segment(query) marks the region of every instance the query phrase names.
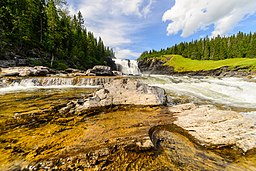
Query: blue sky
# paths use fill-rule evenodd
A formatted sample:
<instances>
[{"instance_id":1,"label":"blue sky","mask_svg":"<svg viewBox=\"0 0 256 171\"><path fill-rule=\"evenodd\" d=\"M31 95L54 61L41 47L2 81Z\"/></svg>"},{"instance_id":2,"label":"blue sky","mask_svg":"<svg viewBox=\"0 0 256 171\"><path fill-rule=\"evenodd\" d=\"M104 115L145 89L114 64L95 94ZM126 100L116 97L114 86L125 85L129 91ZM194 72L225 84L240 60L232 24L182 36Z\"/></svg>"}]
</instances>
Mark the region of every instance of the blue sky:
<instances>
[{"instance_id":1,"label":"blue sky","mask_svg":"<svg viewBox=\"0 0 256 171\"><path fill-rule=\"evenodd\" d=\"M144 51L153 49L158 50L162 48L166 48L183 41L190 41L206 36L213 37L217 35L230 35L239 31L248 32L256 32L256 0L170 0L68 0L70 14L76 14L80 9L85 20L85 25L88 30L93 32L95 36L101 37L106 45L114 49L117 58L130 59L136 59Z\"/></svg>"}]
</instances>

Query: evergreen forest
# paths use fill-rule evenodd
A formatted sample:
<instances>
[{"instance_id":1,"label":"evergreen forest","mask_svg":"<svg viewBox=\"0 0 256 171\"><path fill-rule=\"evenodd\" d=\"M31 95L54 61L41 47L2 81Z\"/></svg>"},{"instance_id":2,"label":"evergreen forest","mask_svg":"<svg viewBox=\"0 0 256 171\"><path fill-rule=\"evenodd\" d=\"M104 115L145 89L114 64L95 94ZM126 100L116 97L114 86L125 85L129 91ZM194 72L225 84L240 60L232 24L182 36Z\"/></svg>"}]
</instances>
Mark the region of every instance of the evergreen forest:
<instances>
[{"instance_id":1,"label":"evergreen forest","mask_svg":"<svg viewBox=\"0 0 256 171\"><path fill-rule=\"evenodd\" d=\"M212 38L207 37L197 40L190 42L183 42L166 49L162 49L159 51L154 50L146 51L142 53L139 59L159 57L163 55L167 55L171 54L182 55L183 57L198 60L221 60L231 58L256 58L256 33L251 33L247 34L242 32L236 34L228 37L223 37L219 36Z\"/></svg>"},{"instance_id":2,"label":"evergreen forest","mask_svg":"<svg viewBox=\"0 0 256 171\"><path fill-rule=\"evenodd\" d=\"M59 69L64 69L68 67L86 69L98 64L103 64L108 65L111 63L114 56L113 50L105 46L101 38L95 38L92 32L88 32L84 24L84 19L81 12L73 16L70 15L68 10L67 4L65 0L0 0L0 60L13 60L22 59L27 61L33 65L43 65Z\"/></svg>"}]
</instances>

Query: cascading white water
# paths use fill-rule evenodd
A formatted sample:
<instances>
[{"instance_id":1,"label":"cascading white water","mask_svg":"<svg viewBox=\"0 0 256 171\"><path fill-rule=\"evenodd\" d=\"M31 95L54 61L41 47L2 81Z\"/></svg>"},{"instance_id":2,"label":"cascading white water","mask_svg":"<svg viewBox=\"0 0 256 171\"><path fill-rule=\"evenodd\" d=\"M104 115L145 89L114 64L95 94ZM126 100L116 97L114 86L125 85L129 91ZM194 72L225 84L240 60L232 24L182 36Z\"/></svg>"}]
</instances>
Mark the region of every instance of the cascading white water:
<instances>
[{"instance_id":1,"label":"cascading white water","mask_svg":"<svg viewBox=\"0 0 256 171\"><path fill-rule=\"evenodd\" d=\"M4 79L4 78L0 80L0 94L4 94L9 92L18 91L24 91L36 89L59 88L96 88L105 83L109 82L114 78L106 77L85 78L76 77L72 78L54 77L35 77L33 78L23 78L11 80L7 79Z\"/></svg>"},{"instance_id":2,"label":"cascading white water","mask_svg":"<svg viewBox=\"0 0 256 171\"><path fill-rule=\"evenodd\" d=\"M137 61L133 60L121 59L114 59L115 62L117 66L117 70L122 72L123 74L128 75L140 75L141 73L138 67Z\"/></svg>"},{"instance_id":3,"label":"cascading white water","mask_svg":"<svg viewBox=\"0 0 256 171\"><path fill-rule=\"evenodd\" d=\"M206 77L170 76L152 75L149 77L145 77L147 78L142 80L150 85L158 86L163 88L175 95L180 96L186 95L187 96L216 104L219 104L242 109L246 109L241 111L245 112L249 112L254 115L256 114L256 80L254 79L247 80L240 78L218 78ZM104 84L115 78L107 77L84 78L80 77L69 78L57 77L35 77L33 78L22 78L12 79L4 78L0 79L0 94L3 94L15 91L24 91L36 89L55 88L89 88Z\"/></svg>"},{"instance_id":4,"label":"cascading white water","mask_svg":"<svg viewBox=\"0 0 256 171\"><path fill-rule=\"evenodd\" d=\"M162 76L151 75L147 80L148 83L152 85L161 87L169 91L178 95L185 95L190 96L209 101L216 104L221 104L233 107L241 108L256 109L256 83L252 81L247 81L241 78L235 78L231 77L227 78L195 77L186 77Z\"/></svg>"}]
</instances>

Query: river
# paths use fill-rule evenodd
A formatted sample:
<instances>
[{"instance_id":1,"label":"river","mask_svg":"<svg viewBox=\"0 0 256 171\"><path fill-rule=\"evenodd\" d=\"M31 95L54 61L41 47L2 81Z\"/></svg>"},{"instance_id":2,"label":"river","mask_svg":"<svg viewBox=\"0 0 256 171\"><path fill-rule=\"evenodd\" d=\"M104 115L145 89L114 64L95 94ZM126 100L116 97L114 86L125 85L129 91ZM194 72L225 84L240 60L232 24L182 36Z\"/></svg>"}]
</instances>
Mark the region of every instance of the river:
<instances>
[{"instance_id":1,"label":"river","mask_svg":"<svg viewBox=\"0 0 256 171\"><path fill-rule=\"evenodd\" d=\"M206 103L233 109L234 110L240 110L244 112L249 112L252 114L256 114L256 79L254 78L249 79L247 78L227 77L223 78L205 77L199 77L177 76L155 75L151 75L144 80L150 85L154 86L158 86L163 88L170 94L175 97L186 97L195 103Z\"/></svg>"},{"instance_id":2,"label":"river","mask_svg":"<svg viewBox=\"0 0 256 171\"><path fill-rule=\"evenodd\" d=\"M156 115L161 110L158 108L145 108L123 109L112 111L85 119L85 116L54 116L55 107L66 103L71 100L89 96L94 91L98 88L100 84L110 81L111 79L106 77L102 78L90 78L86 77L82 78L48 77L36 77L32 78L1 78L0 86L0 116L1 132L0 139L1 143L0 148L0 169L18 167L23 167L29 162L34 161L38 162L51 159L54 156L71 154L70 151L86 151L90 147L104 146L105 141L111 144L124 140L117 137L116 142L112 142L111 136L116 137L122 135L127 138L127 135L131 136L133 142L150 128L150 124L147 124L142 121L152 122L149 118ZM256 78L241 78L231 77L225 78L203 77L173 76L155 75L136 77L136 78L153 86L158 86L164 88L170 97L168 105L172 105L189 102L199 104L211 104L221 108L237 111L244 115L256 120ZM159 162L169 162L165 157L159 161L155 160L151 150L138 153L132 150L128 153L125 149L121 152L126 155L127 159L114 159L120 162L116 167L118 168L125 164L122 161L130 164L129 167L133 168L132 161L142 165L148 160L152 163L156 162L154 168L158 167ZM29 115L28 119L26 117L14 122L15 117ZM139 130L135 123L140 122L143 123ZM213 164L210 168L220 168ZM129 72L139 74L138 70ZM100 136L96 142L93 137ZM87 144L88 148L83 147L82 144ZM168 167L171 168L173 164L169 163ZM256 159L253 155L251 160ZM140 115L142 118L135 118ZM225 167L225 163L220 166ZM130 157L131 161L127 161Z\"/></svg>"}]
</instances>

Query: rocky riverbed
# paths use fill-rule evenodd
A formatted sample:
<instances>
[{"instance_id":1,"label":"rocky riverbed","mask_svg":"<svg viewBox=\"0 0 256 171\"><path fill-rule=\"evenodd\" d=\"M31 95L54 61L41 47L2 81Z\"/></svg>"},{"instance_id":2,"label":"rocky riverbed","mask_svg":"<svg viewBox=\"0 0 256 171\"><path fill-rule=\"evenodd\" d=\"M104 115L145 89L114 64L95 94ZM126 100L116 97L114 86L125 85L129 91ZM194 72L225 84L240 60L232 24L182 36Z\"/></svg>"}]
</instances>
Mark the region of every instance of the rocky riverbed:
<instances>
[{"instance_id":1,"label":"rocky riverbed","mask_svg":"<svg viewBox=\"0 0 256 171\"><path fill-rule=\"evenodd\" d=\"M26 109L26 105L34 103L31 108L41 105L41 95L21 96L4 95L9 106L5 111L10 115L1 114L0 131L0 170L108 170L232 170L236 169L245 170L256 170L256 162L255 145L256 140L255 131L255 123L236 112L225 110L221 110L213 106L205 106L190 104L184 104L168 107L168 97L163 89L146 85L135 79L119 78L103 85L102 89L96 90L92 93L83 91L74 92L75 96L69 97L71 93L67 92L62 100L58 100L57 95L42 97L49 101L35 110ZM16 112L21 104L24 108ZM39 98L35 104L35 98Z\"/></svg>"}]
</instances>

